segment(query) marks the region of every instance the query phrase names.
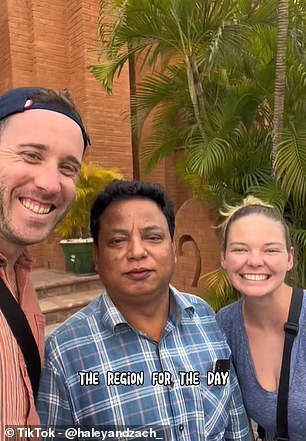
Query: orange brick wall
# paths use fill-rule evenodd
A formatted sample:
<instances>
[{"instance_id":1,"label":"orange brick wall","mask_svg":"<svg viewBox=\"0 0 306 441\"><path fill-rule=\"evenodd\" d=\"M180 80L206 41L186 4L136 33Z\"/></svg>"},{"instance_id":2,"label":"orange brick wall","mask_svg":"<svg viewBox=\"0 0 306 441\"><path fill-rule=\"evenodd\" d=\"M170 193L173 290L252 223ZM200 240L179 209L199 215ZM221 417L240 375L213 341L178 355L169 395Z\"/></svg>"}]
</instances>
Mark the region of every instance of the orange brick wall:
<instances>
[{"instance_id":1,"label":"orange brick wall","mask_svg":"<svg viewBox=\"0 0 306 441\"><path fill-rule=\"evenodd\" d=\"M1 1L0 4L0 42L1 40L0 49L0 86L2 90L6 90L10 88L12 84L12 78L11 71L12 73L11 54L8 49L10 44L9 42L10 38L9 39L8 20L8 14L7 5L5 1Z\"/></svg>"},{"instance_id":2,"label":"orange brick wall","mask_svg":"<svg viewBox=\"0 0 306 441\"><path fill-rule=\"evenodd\" d=\"M184 291L195 294L200 295L205 292L205 286L201 278L202 275L215 269L220 266L220 245L218 229L212 228L218 224L218 218L216 212L206 205L194 199L189 199L179 209L176 216L176 226L175 239L177 259L176 269L172 281L175 286Z\"/></svg>"}]
</instances>

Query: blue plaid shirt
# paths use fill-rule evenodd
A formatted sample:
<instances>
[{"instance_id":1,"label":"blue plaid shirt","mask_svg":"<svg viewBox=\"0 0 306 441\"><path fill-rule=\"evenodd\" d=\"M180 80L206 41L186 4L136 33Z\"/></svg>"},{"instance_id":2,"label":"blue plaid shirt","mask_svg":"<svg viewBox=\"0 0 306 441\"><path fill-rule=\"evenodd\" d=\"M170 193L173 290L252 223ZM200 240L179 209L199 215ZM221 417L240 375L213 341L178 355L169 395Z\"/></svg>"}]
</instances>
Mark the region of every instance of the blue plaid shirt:
<instances>
[{"instance_id":1,"label":"blue plaid shirt","mask_svg":"<svg viewBox=\"0 0 306 441\"><path fill-rule=\"evenodd\" d=\"M170 440L195 441L250 440L248 424L236 376L231 367L227 385L207 385L209 371L213 371L216 359L230 359L230 350L209 306L197 296L181 293L170 287L170 314L161 339L157 343L146 335L132 328L116 308L106 292L59 327L46 341L45 364L42 372L38 403L38 410L43 426L63 426L135 428L165 429L160 439ZM99 384L81 385L83 372L90 372L98 378ZM182 377L187 375L179 372L198 372L192 380L192 374L187 378L195 384L184 384ZM128 380L138 379L142 384L127 385ZM163 379L157 372L167 372L165 384L161 384Z\"/></svg>"}]
</instances>

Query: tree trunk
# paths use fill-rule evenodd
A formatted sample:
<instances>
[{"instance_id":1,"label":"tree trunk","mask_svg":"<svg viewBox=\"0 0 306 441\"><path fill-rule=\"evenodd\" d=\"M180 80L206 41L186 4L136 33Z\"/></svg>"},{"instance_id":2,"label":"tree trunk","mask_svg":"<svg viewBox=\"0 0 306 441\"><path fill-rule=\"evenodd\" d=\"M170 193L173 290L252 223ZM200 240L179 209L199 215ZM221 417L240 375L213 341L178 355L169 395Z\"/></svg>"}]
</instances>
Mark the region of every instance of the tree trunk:
<instances>
[{"instance_id":1,"label":"tree trunk","mask_svg":"<svg viewBox=\"0 0 306 441\"><path fill-rule=\"evenodd\" d=\"M273 175L275 175L275 164L278 146L281 139L283 127L284 105L286 86L286 61L288 38L289 12L289 0L279 0L278 5L278 31L276 55L275 85L274 94L274 104L273 127L272 147L271 158Z\"/></svg>"},{"instance_id":2,"label":"tree trunk","mask_svg":"<svg viewBox=\"0 0 306 441\"><path fill-rule=\"evenodd\" d=\"M130 108L131 130L132 153L133 175L133 179L138 180L140 179L139 149L139 140L137 126L137 119L136 96L136 73L135 58L134 54L132 50L130 50L129 57L129 77L130 99Z\"/></svg>"}]
</instances>

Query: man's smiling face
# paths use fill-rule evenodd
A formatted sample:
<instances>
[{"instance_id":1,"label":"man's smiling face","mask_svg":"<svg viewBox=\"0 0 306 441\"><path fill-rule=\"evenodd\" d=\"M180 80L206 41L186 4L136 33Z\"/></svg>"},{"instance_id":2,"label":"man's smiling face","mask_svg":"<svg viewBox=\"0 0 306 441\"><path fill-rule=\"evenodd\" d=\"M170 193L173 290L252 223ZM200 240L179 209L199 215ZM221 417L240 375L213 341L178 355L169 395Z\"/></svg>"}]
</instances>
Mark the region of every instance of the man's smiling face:
<instances>
[{"instance_id":1,"label":"man's smiling face","mask_svg":"<svg viewBox=\"0 0 306 441\"><path fill-rule=\"evenodd\" d=\"M81 131L78 125L70 118L54 111L33 109L26 112L13 115L3 125L0 132L0 240L21 247L40 242L45 239L67 212L75 199L76 183L84 148L84 144Z\"/></svg>"}]
</instances>

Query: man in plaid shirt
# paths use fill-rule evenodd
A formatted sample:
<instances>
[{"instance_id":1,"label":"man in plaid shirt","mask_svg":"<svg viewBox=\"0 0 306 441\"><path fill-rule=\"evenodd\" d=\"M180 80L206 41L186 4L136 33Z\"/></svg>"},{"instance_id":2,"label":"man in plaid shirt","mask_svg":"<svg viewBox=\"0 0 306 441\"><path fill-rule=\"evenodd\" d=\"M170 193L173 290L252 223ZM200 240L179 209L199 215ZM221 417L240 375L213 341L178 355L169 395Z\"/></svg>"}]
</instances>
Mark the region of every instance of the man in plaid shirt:
<instances>
[{"instance_id":1,"label":"man in plaid shirt","mask_svg":"<svg viewBox=\"0 0 306 441\"><path fill-rule=\"evenodd\" d=\"M105 430L110 439L141 437L149 439L193 441L250 440L248 423L235 373L230 364L230 350L209 306L201 298L179 292L169 284L175 266L174 227L174 215L172 206L164 190L158 185L136 182L114 181L96 198L91 211L91 230L94 241L94 259L104 287L102 295L68 320L49 337L46 344L45 364L42 374L38 405L42 425L56 427L75 427L75 437L85 436L83 430L96 428L95 436Z\"/></svg>"}]
</instances>

